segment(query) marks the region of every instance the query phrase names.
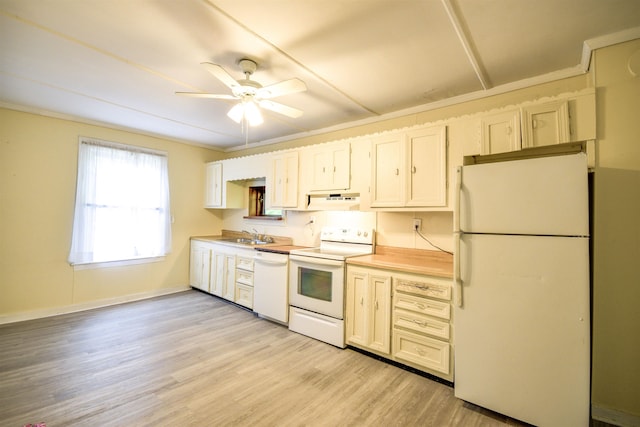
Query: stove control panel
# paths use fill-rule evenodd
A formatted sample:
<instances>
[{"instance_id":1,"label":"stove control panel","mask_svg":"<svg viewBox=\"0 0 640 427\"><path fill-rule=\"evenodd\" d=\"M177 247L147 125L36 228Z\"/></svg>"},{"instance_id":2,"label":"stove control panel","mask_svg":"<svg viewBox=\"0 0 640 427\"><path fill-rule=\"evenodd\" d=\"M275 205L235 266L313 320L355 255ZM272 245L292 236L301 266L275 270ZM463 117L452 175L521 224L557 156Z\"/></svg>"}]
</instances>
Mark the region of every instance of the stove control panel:
<instances>
[{"instance_id":1,"label":"stove control panel","mask_svg":"<svg viewBox=\"0 0 640 427\"><path fill-rule=\"evenodd\" d=\"M352 243L373 244L376 232L372 229L350 228L340 227L326 226L321 229L320 240L324 241Z\"/></svg>"}]
</instances>

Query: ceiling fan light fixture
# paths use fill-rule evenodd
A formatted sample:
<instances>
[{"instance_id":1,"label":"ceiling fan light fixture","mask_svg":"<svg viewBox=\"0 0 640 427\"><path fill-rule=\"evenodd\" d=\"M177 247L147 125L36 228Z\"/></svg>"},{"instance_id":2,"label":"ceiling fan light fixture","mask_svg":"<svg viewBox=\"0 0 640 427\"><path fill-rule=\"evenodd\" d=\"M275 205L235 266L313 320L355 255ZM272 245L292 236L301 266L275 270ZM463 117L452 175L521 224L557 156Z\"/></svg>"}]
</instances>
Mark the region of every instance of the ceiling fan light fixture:
<instances>
[{"instance_id":1,"label":"ceiling fan light fixture","mask_svg":"<svg viewBox=\"0 0 640 427\"><path fill-rule=\"evenodd\" d=\"M255 126L259 125L263 123L263 118L259 108L253 101L244 103L244 113L245 119L249 121L250 126Z\"/></svg>"},{"instance_id":2,"label":"ceiling fan light fixture","mask_svg":"<svg viewBox=\"0 0 640 427\"><path fill-rule=\"evenodd\" d=\"M245 121L251 126L255 126L259 125L263 123L263 118L261 113L257 105L252 101L244 101L237 104L232 107L227 114L229 117L237 123L241 123Z\"/></svg>"}]
</instances>

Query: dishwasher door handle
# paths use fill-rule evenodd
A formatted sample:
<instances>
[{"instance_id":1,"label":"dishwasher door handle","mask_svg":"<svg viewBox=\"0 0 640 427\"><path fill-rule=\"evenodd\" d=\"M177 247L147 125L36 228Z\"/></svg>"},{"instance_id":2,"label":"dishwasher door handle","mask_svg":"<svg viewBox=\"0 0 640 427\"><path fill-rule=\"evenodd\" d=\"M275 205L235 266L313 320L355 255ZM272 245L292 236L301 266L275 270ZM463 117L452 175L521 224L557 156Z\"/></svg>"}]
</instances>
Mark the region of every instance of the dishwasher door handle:
<instances>
[{"instance_id":1,"label":"dishwasher door handle","mask_svg":"<svg viewBox=\"0 0 640 427\"><path fill-rule=\"evenodd\" d=\"M270 265L286 266L288 262L288 260L280 261L269 260L262 258L258 257L254 257L254 262Z\"/></svg>"}]
</instances>

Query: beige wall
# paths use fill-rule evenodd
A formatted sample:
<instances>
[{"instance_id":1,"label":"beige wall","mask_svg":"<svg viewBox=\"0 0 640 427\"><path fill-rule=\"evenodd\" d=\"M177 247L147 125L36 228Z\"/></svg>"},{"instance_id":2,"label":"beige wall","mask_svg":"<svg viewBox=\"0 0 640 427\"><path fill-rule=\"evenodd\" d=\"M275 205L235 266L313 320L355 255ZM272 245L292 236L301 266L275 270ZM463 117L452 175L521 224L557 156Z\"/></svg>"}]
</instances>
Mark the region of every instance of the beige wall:
<instances>
[{"instance_id":1,"label":"beige wall","mask_svg":"<svg viewBox=\"0 0 640 427\"><path fill-rule=\"evenodd\" d=\"M592 401L595 406L618 411L640 417L640 188L640 77L633 77L627 67L629 57L640 50L640 39L595 51L595 70L598 136L597 149L597 164L594 187L594 219L593 348Z\"/></svg>"},{"instance_id":2,"label":"beige wall","mask_svg":"<svg viewBox=\"0 0 640 427\"><path fill-rule=\"evenodd\" d=\"M202 209L204 189L204 163L222 157L218 152L142 135L4 109L0 109L0 317L26 313L47 314L77 304L92 305L110 299L127 298L135 294L161 293L165 290L188 284L188 240L191 235L208 234L219 231L221 224L221 213ZM66 262L69 250L74 204L78 141L80 135L168 151L172 213L175 219L172 229L173 238L172 253L161 262L131 266L76 271Z\"/></svg>"}]
</instances>

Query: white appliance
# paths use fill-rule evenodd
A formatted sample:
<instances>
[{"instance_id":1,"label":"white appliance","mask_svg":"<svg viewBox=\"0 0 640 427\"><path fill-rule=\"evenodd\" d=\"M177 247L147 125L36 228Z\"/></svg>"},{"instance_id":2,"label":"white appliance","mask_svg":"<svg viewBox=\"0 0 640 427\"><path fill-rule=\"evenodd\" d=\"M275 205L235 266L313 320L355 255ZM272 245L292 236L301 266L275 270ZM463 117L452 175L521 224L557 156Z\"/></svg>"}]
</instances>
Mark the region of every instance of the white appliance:
<instances>
[{"instance_id":1,"label":"white appliance","mask_svg":"<svg viewBox=\"0 0 640 427\"><path fill-rule=\"evenodd\" d=\"M468 165L458 168L458 195L456 215L456 306L454 310L455 334L455 397L538 426L588 426L590 401L590 282L589 259L589 199L587 157L584 152L575 154ZM473 157L478 162L485 156Z\"/></svg>"},{"instance_id":2,"label":"white appliance","mask_svg":"<svg viewBox=\"0 0 640 427\"><path fill-rule=\"evenodd\" d=\"M267 249L257 248L254 258L254 299L253 310L261 316L273 320L283 323L288 323L288 266L289 262L288 253L278 253Z\"/></svg>"},{"instance_id":3,"label":"white appliance","mask_svg":"<svg viewBox=\"0 0 640 427\"><path fill-rule=\"evenodd\" d=\"M289 329L341 348L345 348L344 327L344 300L346 257L369 254L373 253L375 238L373 229L366 230L340 227L323 227L320 236L320 247L314 248L294 250L290 252L289 321Z\"/></svg>"}]
</instances>

